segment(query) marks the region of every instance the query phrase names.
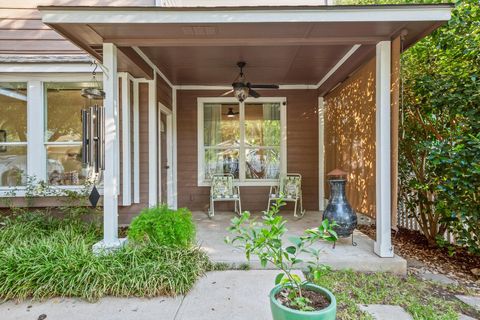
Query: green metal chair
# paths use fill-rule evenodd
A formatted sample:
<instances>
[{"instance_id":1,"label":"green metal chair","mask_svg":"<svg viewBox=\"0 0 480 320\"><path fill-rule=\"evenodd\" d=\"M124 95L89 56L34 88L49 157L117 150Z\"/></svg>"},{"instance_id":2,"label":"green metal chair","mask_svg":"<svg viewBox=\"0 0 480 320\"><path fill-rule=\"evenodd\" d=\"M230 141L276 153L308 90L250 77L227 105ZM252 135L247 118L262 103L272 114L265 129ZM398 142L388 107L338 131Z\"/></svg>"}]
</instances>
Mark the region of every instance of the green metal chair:
<instances>
[{"instance_id":1,"label":"green metal chair","mask_svg":"<svg viewBox=\"0 0 480 320\"><path fill-rule=\"evenodd\" d=\"M239 216L241 213L241 208L240 189L234 182L234 178L233 174L214 174L211 181L210 200L210 207L208 211L208 216L213 217L215 213L214 204L218 201L234 201L235 205L235 213Z\"/></svg>"},{"instance_id":2,"label":"green metal chair","mask_svg":"<svg viewBox=\"0 0 480 320\"><path fill-rule=\"evenodd\" d=\"M286 202L295 202L294 212L294 216L300 218L304 216L305 212L303 208L302 190L301 183L302 178L300 174L295 173L292 173L281 176L279 180L279 185L270 187L267 211L269 209L272 201L275 201L281 198ZM300 206L300 210L298 215L297 211L298 203Z\"/></svg>"}]
</instances>

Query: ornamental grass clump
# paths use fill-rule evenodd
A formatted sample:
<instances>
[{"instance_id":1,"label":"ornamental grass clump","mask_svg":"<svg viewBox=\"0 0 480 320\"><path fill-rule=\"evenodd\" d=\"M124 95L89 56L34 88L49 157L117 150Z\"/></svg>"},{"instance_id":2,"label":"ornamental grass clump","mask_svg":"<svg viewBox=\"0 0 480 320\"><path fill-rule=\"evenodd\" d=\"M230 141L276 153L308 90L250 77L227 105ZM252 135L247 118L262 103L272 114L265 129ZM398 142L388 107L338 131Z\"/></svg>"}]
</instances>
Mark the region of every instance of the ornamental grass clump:
<instances>
[{"instance_id":1,"label":"ornamental grass clump","mask_svg":"<svg viewBox=\"0 0 480 320\"><path fill-rule=\"evenodd\" d=\"M191 212L185 208L181 208L177 210L170 209L164 204L159 206L145 209L131 222L128 232L128 239L135 242L152 242L158 245L188 247L194 243L195 237L195 225L193 221Z\"/></svg>"},{"instance_id":2,"label":"ornamental grass clump","mask_svg":"<svg viewBox=\"0 0 480 320\"><path fill-rule=\"evenodd\" d=\"M55 219L38 212L0 219L0 300L33 298L42 299L54 297L78 297L93 301L104 296L147 297L184 294L190 290L197 279L212 267L206 255L196 247L176 247L160 245L154 242L145 242L140 244L128 245L112 253L98 256L93 254L92 245L101 239L102 234L99 225L80 221Z\"/></svg>"},{"instance_id":3,"label":"ornamental grass clump","mask_svg":"<svg viewBox=\"0 0 480 320\"><path fill-rule=\"evenodd\" d=\"M225 241L245 250L246 259L250 260L252 256L258 256L262 267L266 267L269 262L281 271L275 279L275 285L281 284L283 289L280 295L284 305L290 308L305 311L313 311L312 302L304 293L306 282L293 272L304 264L307 266L312 277L317 280L329 268L320 264L321 249L317 249L311 246L320 240L335 242L338 238L333 228L337 225L325 219L319 227L306 230L302 236L289 237L290 246L283 246L283 238L287 230L285 225L286 221L282 216L278 215L280 207L286 204L280 199L263 214L263 224L250 217L250 212L244 212L240 217L236 217L231 220L231 225L228 230L235 235L233 239L226 237ZM313 259L305 261L300 257L301 253Z\"/></svg>"}]
</instances>

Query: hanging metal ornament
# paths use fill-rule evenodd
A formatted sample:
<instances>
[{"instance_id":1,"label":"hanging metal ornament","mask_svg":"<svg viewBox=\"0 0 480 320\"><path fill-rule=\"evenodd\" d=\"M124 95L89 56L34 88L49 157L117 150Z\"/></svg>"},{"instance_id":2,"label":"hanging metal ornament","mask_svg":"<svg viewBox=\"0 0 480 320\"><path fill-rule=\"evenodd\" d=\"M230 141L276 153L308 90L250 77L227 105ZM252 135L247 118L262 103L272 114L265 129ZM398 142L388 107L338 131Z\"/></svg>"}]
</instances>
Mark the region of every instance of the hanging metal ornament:
<instances>
[{"instance_id":1,"label":"hanging metal ornament","mask_svg":"<svg viewBox=\"0 0 480 320\"><path fill-rule=\"evenodd\" d=\"M92 65L96 66L92 72L92 82L90 87L84 88L81 91L81 95L86 98L88 99L95 100L104 100L105 98L105 92L100 88L102 88L100 84L96 78L96 71L98 67L97 61L93 61L91 65Z\"/></svg>"}]
</instances>

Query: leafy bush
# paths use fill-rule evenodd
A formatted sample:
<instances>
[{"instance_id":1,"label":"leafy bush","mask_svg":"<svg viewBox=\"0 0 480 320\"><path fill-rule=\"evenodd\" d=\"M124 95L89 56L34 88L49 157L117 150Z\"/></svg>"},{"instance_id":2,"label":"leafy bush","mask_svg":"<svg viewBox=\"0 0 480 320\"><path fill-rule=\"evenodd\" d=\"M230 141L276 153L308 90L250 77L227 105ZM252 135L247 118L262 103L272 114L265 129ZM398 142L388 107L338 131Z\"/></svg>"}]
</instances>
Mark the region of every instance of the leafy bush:
<instances>
[{"instance_id":1,"label":"leafy bush","mask_svg":"<svg viewBox=\"0 0 480 320\"><path fill-rule=\"evenodd\" d=\"M415 218L421 230L431 245L436 245L447 230L455 236L457 244L465 246L472 253L480 254L480 123L480 7L477 0L457 0L450 21L427 37L410 48L402 54L403 97L401 109L401 119L399 149L399 191L400 200L406 208L410 217ZM341 4L371 4L432 3L436 0L343 0Z\"/></svg>"},{"instance_id":2,"label":"leafy bush","mask_svg":"<svg viewBox=\"0 0 480 320\"><path fill-rule=\"evenodd\" d=\"M205 253L198 248L177 248L159 245L153 242L126 246L112 254L97 256L92 253L92 245L101 238L101 229L96 225L78 221L54 219L36 212L14 217L0 219L0 300L34 298L42 299L59 296L68 297L79 297L91 300L95 300L104 296L127 296L148 297L160 295L174 295L187 293L198 278L212 267Z\"/></svg>"},{"instance_id":3,"label":"leafy bush","mask_svg":"<svg viewBox=\"0 0 480 320\"><path fill-rule=\"evenodd\" d=\"M191 213L188 209L182 208L175 210L170 209L165 205L144 209L132 222L128 231L128 238L136 242L143 242L148 241L153 242L159 245L176 246L186 247L192 244L195 238L195 227Z\"/></svg>"}]
</instances>

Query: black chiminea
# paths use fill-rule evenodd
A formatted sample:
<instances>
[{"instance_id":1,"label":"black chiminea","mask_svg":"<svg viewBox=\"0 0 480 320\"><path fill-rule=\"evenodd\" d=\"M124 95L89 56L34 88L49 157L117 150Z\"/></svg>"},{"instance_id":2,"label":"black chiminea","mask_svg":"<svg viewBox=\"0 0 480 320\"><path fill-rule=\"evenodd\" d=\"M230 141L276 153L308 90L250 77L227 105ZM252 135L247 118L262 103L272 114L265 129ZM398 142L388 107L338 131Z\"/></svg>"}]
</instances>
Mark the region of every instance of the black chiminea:
<instances>
[{"instance_id":1,"label":"black chiminea","mask_svg":"<svg viewBox=\"0 0 480 320\"><path fill-rule=\"evenodd\" d=\"M339 237L347 237L352 236L352 245L356 246L356 244L353 240L353 232L357 225L357 217L355 212L347 201L345 192L346 178L347 173L339 169L336 169L327 174L329 179L330 191L330 195L329 202L323 214L323 219L327 219L330 221L335 221L339 225L333 228L337 233Z\"/></svg>"}]
</instances>

